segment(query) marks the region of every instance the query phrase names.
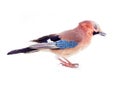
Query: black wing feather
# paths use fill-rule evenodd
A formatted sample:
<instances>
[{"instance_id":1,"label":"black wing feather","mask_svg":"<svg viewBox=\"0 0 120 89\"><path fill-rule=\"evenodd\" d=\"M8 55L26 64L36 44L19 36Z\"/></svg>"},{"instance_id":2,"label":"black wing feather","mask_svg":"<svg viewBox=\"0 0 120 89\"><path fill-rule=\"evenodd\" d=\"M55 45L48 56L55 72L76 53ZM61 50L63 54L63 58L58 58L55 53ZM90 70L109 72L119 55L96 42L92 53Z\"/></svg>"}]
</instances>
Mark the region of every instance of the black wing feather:
<instances>
[{"instance_id":1,"label":"black wing feather","mask_svg":"<svg viewBox=\"0 0 120 89\"><path fill-rule=\"evenodd\" d=\"M55 41L53 42L60 40L60 39L59 35L55 35L54 34L50 35L44 36L35 40L32 41L34 42L41 43L45 43L49 41L47 40Z\"/></svg>"}]
</instances>

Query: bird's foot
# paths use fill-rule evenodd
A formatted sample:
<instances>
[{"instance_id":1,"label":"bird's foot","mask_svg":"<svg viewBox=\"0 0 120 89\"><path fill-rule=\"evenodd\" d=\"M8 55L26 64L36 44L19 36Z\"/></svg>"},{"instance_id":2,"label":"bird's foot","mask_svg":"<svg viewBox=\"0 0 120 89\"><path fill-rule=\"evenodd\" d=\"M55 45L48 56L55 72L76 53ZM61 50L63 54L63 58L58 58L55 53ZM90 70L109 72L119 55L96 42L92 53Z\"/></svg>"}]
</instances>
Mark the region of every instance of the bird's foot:
<instances>
[{"instance_id":1,"label":"bird's foot","mask_svg":"<svg viewBox=\"0 0 120 89\"><path fill-rule=\"evenodd\" d=\"M61 57L63 58L59 57L58 60L60 60L61 63L59 64L63 64L61 65L72 68L78 68L79 66L79 64L77 63L72 63L65 58Z\"/></svg>"}]
</instances>

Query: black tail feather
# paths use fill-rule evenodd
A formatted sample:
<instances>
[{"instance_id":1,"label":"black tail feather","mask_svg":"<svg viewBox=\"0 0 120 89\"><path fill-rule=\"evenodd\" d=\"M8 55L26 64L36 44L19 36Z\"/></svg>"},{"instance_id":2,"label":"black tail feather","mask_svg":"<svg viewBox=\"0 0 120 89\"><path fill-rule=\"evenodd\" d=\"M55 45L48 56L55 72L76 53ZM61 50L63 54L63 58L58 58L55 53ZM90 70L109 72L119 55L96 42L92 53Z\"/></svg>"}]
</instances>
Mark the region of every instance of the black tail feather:
<instances>
[{"instance_id":1,"label":"black tail feather","mask_svg":"<svg viewBox=\"0 0 120 89\"><path fill-rule=\"evenodd\" d=\"M13 50L7 53L7 55L15 54L22 53L26 53L37 50L38 49L33 49L29 47L24 48L15 50Z\"/></svg>"}]
</instances>

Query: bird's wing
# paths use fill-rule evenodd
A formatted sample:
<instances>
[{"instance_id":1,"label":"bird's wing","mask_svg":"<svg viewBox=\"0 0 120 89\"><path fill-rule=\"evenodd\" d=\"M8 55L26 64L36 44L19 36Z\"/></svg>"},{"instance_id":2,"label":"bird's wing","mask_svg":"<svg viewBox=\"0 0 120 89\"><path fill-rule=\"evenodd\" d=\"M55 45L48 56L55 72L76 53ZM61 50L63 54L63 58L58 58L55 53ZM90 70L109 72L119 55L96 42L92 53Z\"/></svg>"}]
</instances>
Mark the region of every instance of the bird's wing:
<instances>
[{"instance_id":1,"label":"bird's wing","mask_svg":"<svg viewBox=\"0 0 120 89\"><path fill-rule=\"evenodd\" d=\"M42 48L40 47L45 48L43 47L50 49L48 48L53 49L62 49L73 48L78 45L79 41L78 43L78 39L76 33L69 31L68 32L64 32L61 34L53 34L44 36L34 40L31 41L39 43L30 47L35 48Z\"/></svg>"},{"instance_id":2,"label":"bird's wing","mask_svg":"<svg viewBox=\"0 0 120 89\"><path fill-rule=\"evenodd\" d=\"M60 35L54 34L50 34L52 35L47 35L34 40L32 40L32 42L43 43L47 43L49 41L53 41L54 42L62 39L58 36Z\"/></svg>"},{"instance_id":3,"label":"bird's wing","mask_svg":"<svg viewBox=\"0 0 120 89\"><path fill-rule=\"evenodd\" d=\"M64 31L64 32L57 34L52 34L44 36L34 40L32 40L32 42L43 43L47 43L47 42L51 41L55 42L61 40L72 41L81 42L81 41L83 37L83 32L76 32L73 28L73 30Z\"/></svg>"}]
</instances>

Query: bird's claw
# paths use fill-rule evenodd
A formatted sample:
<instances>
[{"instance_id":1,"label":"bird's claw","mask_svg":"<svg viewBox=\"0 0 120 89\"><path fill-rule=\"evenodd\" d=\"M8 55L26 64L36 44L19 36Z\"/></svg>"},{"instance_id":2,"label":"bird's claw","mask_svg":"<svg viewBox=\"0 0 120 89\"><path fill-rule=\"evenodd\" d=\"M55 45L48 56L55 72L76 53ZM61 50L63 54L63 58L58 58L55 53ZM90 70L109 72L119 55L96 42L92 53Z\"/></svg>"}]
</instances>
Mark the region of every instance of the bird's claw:
<instances>
[{"instance_id":1,"label":"bird's claw","mask_svg":"<svg viewBox=\"0 0 120 89\"><path fill-rule=\"evenodd\" d=\"M77 63L59 63L63 65L61 66L64 66L72 68L78 68L79 66L79 64Z\"/></svg>"},{"instance_id":2,"label":"bird's claw","mask_svg":"<svg viewBox=\"0 0 120 89\"><path fill-rule=\"evenodd\" d=\"M62 60L62 58L58 58L61 62L60 64L62 64L64 66L72 68L78 68L79 66L79 64L77 63L72 63L65 58L63 58L65 60Z\"/></svg>"}]
</instances>

